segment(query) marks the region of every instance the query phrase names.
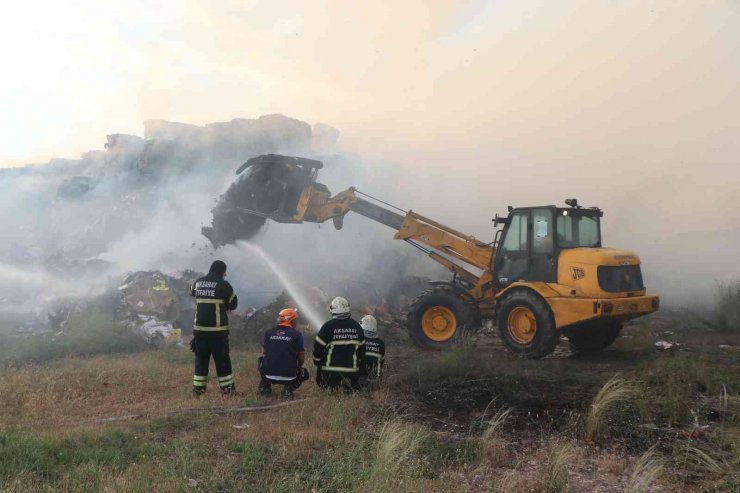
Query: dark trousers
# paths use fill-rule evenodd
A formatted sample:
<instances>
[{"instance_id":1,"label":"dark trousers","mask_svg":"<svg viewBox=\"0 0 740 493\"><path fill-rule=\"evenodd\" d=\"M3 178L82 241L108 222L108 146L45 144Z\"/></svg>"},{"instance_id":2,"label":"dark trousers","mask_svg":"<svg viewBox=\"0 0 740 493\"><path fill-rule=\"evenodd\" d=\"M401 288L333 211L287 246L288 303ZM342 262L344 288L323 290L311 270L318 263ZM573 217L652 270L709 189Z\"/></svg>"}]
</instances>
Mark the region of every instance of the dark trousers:
<instances>
[{"instance_id":1,"label":"dark trousers","mask_svg":"<svg viewBox=\"0 0 740 493\"><path fill-rule=\"evenodd\" d=\"M317 383L321 388L331 390L337 390L341 389L347 392L351 392L360 390L359 379L358 373L350 373L319 370L317 373Z\"/></svg>"},{"instance_id":2,"label":"dark trousers","mask_svg":"<svg viewBox=\"0 0 740 493\"><path fill-rule=\"evenodd\" d=\"M193 385L196 390L200 389L205 390L208 378L210 360L211 356L213 357L218 378L219 386L223 389L234 387L234 381L229 351L229 340L228 336L213 337L194 336L195 367Z\"/></svg>"},{"instance_id":3,"label":"dark trousers","mask_svg":"<svg viewBox=\"0 0 740 493\"><path fill-rule=\"evenodd\" d=\"M371 378L365 375L361 375L358 380L360 388L365 391L377 391L380 387L380 378Z\"/></svg>"},{"instance_id":4,"label":"dark trousers","mask_svg":"<svg viewBox=\"0 0 740 493\"><path fill-rule=\"evenodd\" d=\"M259 386L260 394L267 395L271 393L271 386L274 384L283 385L286 392L291 393L300 387L303 382L309 379L309 373L305 368L301 368L299 374L294 379L288 380L277 380L269 378L264 374L261 364L262 364L262 357L260 357L258 361L258 367L261 378Z\"/></svg>"}]
</instances>

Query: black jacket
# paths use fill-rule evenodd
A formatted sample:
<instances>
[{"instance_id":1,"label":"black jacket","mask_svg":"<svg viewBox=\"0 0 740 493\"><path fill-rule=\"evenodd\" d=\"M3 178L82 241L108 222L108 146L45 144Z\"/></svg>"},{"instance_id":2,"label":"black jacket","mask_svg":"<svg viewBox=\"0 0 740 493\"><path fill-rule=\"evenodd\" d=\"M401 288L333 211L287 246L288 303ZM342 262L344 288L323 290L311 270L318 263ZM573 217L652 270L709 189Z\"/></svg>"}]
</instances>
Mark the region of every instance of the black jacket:
<instances>
[{"instance_id":1,"label":"black jacket","mask_svg":"<svg viewBox=\"0 0 740 493\"><path fill-rule=\"evenodd\" d=\"M383 340L378 337L367 337L365 345L365 354L362 361L362 374L367 376L372 380L381 380L385 356L385 345Z\"/></svg>"},{"instance_id":2,"label":"black jacket","mask_svg":"<svg viewBox=\"0 0 740 493\"><path fill-rule=\"evenodd\" d=\"M365 354L365 339L363 330L359 323L349 317L345 319L333 319L325 323L321 328L314 342L313 355L315 364L323 371L333 371L347 373L358 373Z\"/></svg>"},{"instance_id":3,"label":"black jacket","mask_svg":"<svg viewBox=\"0 0 740 493\"><path fill-rule=\"evenodd\" d=\"M238 301L231 285L222 278L214 274L210 273L195 281L191 289L191 296L195 297L197 302L194 324L194 335L204 335L208 333L228 333L228 316L227 311L236 309Z\"/></svg>"},{"instance_id":4,"label":"black jacket","mask_svg":"<svg viewBox=\"0 0 740 493\"><path fill-rule=\"evenodd\" d=\"M296 328L281 326L277 326L265 332L263 339L263 349L262 370L263 374L269 376L292 377L296 377L300 369L299 356L302 361L302 353L304 353L304 344L303 335Z\"/></svg>"}]
</instances>

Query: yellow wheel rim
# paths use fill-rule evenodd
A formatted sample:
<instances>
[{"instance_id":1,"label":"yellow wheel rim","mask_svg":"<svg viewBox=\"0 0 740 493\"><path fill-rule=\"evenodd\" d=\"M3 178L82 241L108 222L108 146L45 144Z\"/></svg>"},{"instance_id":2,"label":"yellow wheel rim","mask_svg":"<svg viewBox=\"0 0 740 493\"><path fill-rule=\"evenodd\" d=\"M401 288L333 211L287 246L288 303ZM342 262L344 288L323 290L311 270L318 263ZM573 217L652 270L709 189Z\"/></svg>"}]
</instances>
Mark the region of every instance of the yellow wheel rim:
<instances>
[{"instance_id":1,"label":"yellow wheel rim","mask_svg":"<svg viewBox=\"0 0 740 493\"><path fill-rule=\"evenodd\" d=\"M455 315L449 308L442 306L434 306L425 311L421 319L422 330L426 337L434 341L439 342L447 341L454 336L457 328L457 324Z\"/></svg>"},{"instance_id":2,"label":"yellow wheel rim","mask_svg":"<svg viewBox=\"0 0 740 493\"><path fill-rule=\"evenodd\" d=\"M528 344L532 342L535 337L537 330L537 322L534 314L529 308L522 306L517 306L509 313L507 321L507 329L509 334L514 341L520 344Z\"/></svg>"}]
</instances>

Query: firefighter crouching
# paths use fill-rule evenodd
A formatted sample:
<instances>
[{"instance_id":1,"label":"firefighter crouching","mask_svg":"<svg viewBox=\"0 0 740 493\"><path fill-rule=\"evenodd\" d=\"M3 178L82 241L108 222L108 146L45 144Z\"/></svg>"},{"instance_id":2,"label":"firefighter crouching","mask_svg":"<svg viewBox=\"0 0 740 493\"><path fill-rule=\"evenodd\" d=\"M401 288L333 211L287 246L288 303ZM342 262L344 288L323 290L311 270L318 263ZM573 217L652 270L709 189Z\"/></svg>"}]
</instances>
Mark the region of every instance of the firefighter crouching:
<instances>
[{"instance_id":1,"label":"firefighter crouching","mask_svg":"<svg viewBox=\"0 0 740 493\"><path fill-rule=\"evenodd\" d=\"M330 304L331 319L323 325L315 339L313 350L313 357L317 370L317 384L322 388L333 390L342 388L346 391L354 391L359 390L359 377L360 367L365 354L365 338L362 328L358 322L350 317L350 306L347 300L341 297L335 297Z\"/></svg>"},{"instance_id":2,"label":"firefighter crouching","mask_svg":"<svg viewBox=\"0 0 740 493\"><path fill-rule=\"evenodd\" d=\"M193 382L193 394L199 396L206 392L210 359L213 355L220 388L223 394L233 396L236 392L229 351L229 329L227 312L237 308L237 297L232 287L224 278L227 266L223 261L217 260L212 263L207 275L195 281L191 289L191 296L196 297L196 310L193 334L193 338L190 344L191 349L195 354L195 368Z\"/></svg>"},{"instance_id":3,"label":"firefighter crouching","mask_svg":"<svg viewBox=\"0 0 740 493\"><path fill-rule=\"evenodd\" d=\"M262 396L270 395L272 384L278 384L283 385L283 394L288 397L293 397L293 391L309 378L308 371L303 367L305 355L303 335L296 328L298 313L294 308L285 308L279 313L277 326L264 332L262 348L262 355L259 359L258 363L261 379L259 386L259 391Z\"/></svg>"},{"instance_id":4,"label":"firefighter crouching","mask_svg":"<svg viewBox=\"0 0 740 493\"><path fill-rule=\"evenodd\" d=\"M377 390L380 386L382 378L385 358L385 346L384 341L377 335L377 321L373 315L365 315L360 322L365 338L365 353L362 362L360 376L360 387L364 390Z\"/></svg>"}]
</instances>

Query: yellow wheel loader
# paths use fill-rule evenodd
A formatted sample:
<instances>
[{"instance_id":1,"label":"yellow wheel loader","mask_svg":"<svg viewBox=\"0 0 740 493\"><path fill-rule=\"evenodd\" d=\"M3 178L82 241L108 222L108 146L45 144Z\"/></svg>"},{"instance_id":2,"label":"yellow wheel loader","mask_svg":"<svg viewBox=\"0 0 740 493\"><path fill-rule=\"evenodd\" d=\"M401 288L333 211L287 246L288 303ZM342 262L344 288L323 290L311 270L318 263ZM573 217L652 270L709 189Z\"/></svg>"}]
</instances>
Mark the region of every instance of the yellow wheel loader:
<instances>
[{"instance_id":1,"label":"yellow wheel loader","mask_svg":"<svg viewBox=\"0 0 740 493\"><path fill-rule=\"evenodd\" d=\"M566 200L566 206L509 207L507 216L493 218L496 229L493 242L489 244L409 210L405 211L352 188L332 196L328 188L315 181L322 162L308 159L276 155L265 155L249 160L238 172L237 183L248 183L252 192L229 190L214 210L213 228L204 228L204 232L215 244L227 242L239 235L222 218L246 215L263 222L269 219L282 223L323 222L331 219L337 229L341 229L345 215L351 211L396 230L394 238L409 243L452 272L451 281L435 283L412 303L407 318L410 337L419 347L437 349L450 345L460 333L481 328L483 318L496 321L501 338L511 351L526 358L541 358L552 352L559 342L561 334L566 335L572 347L579 352L598 352L616 339L625 321L657 311L660 298L646 294L638 255L629 251L602 247L600 222L603 214L599 208L582 208L575 199Z\"/></svg>"}]
</instances>

